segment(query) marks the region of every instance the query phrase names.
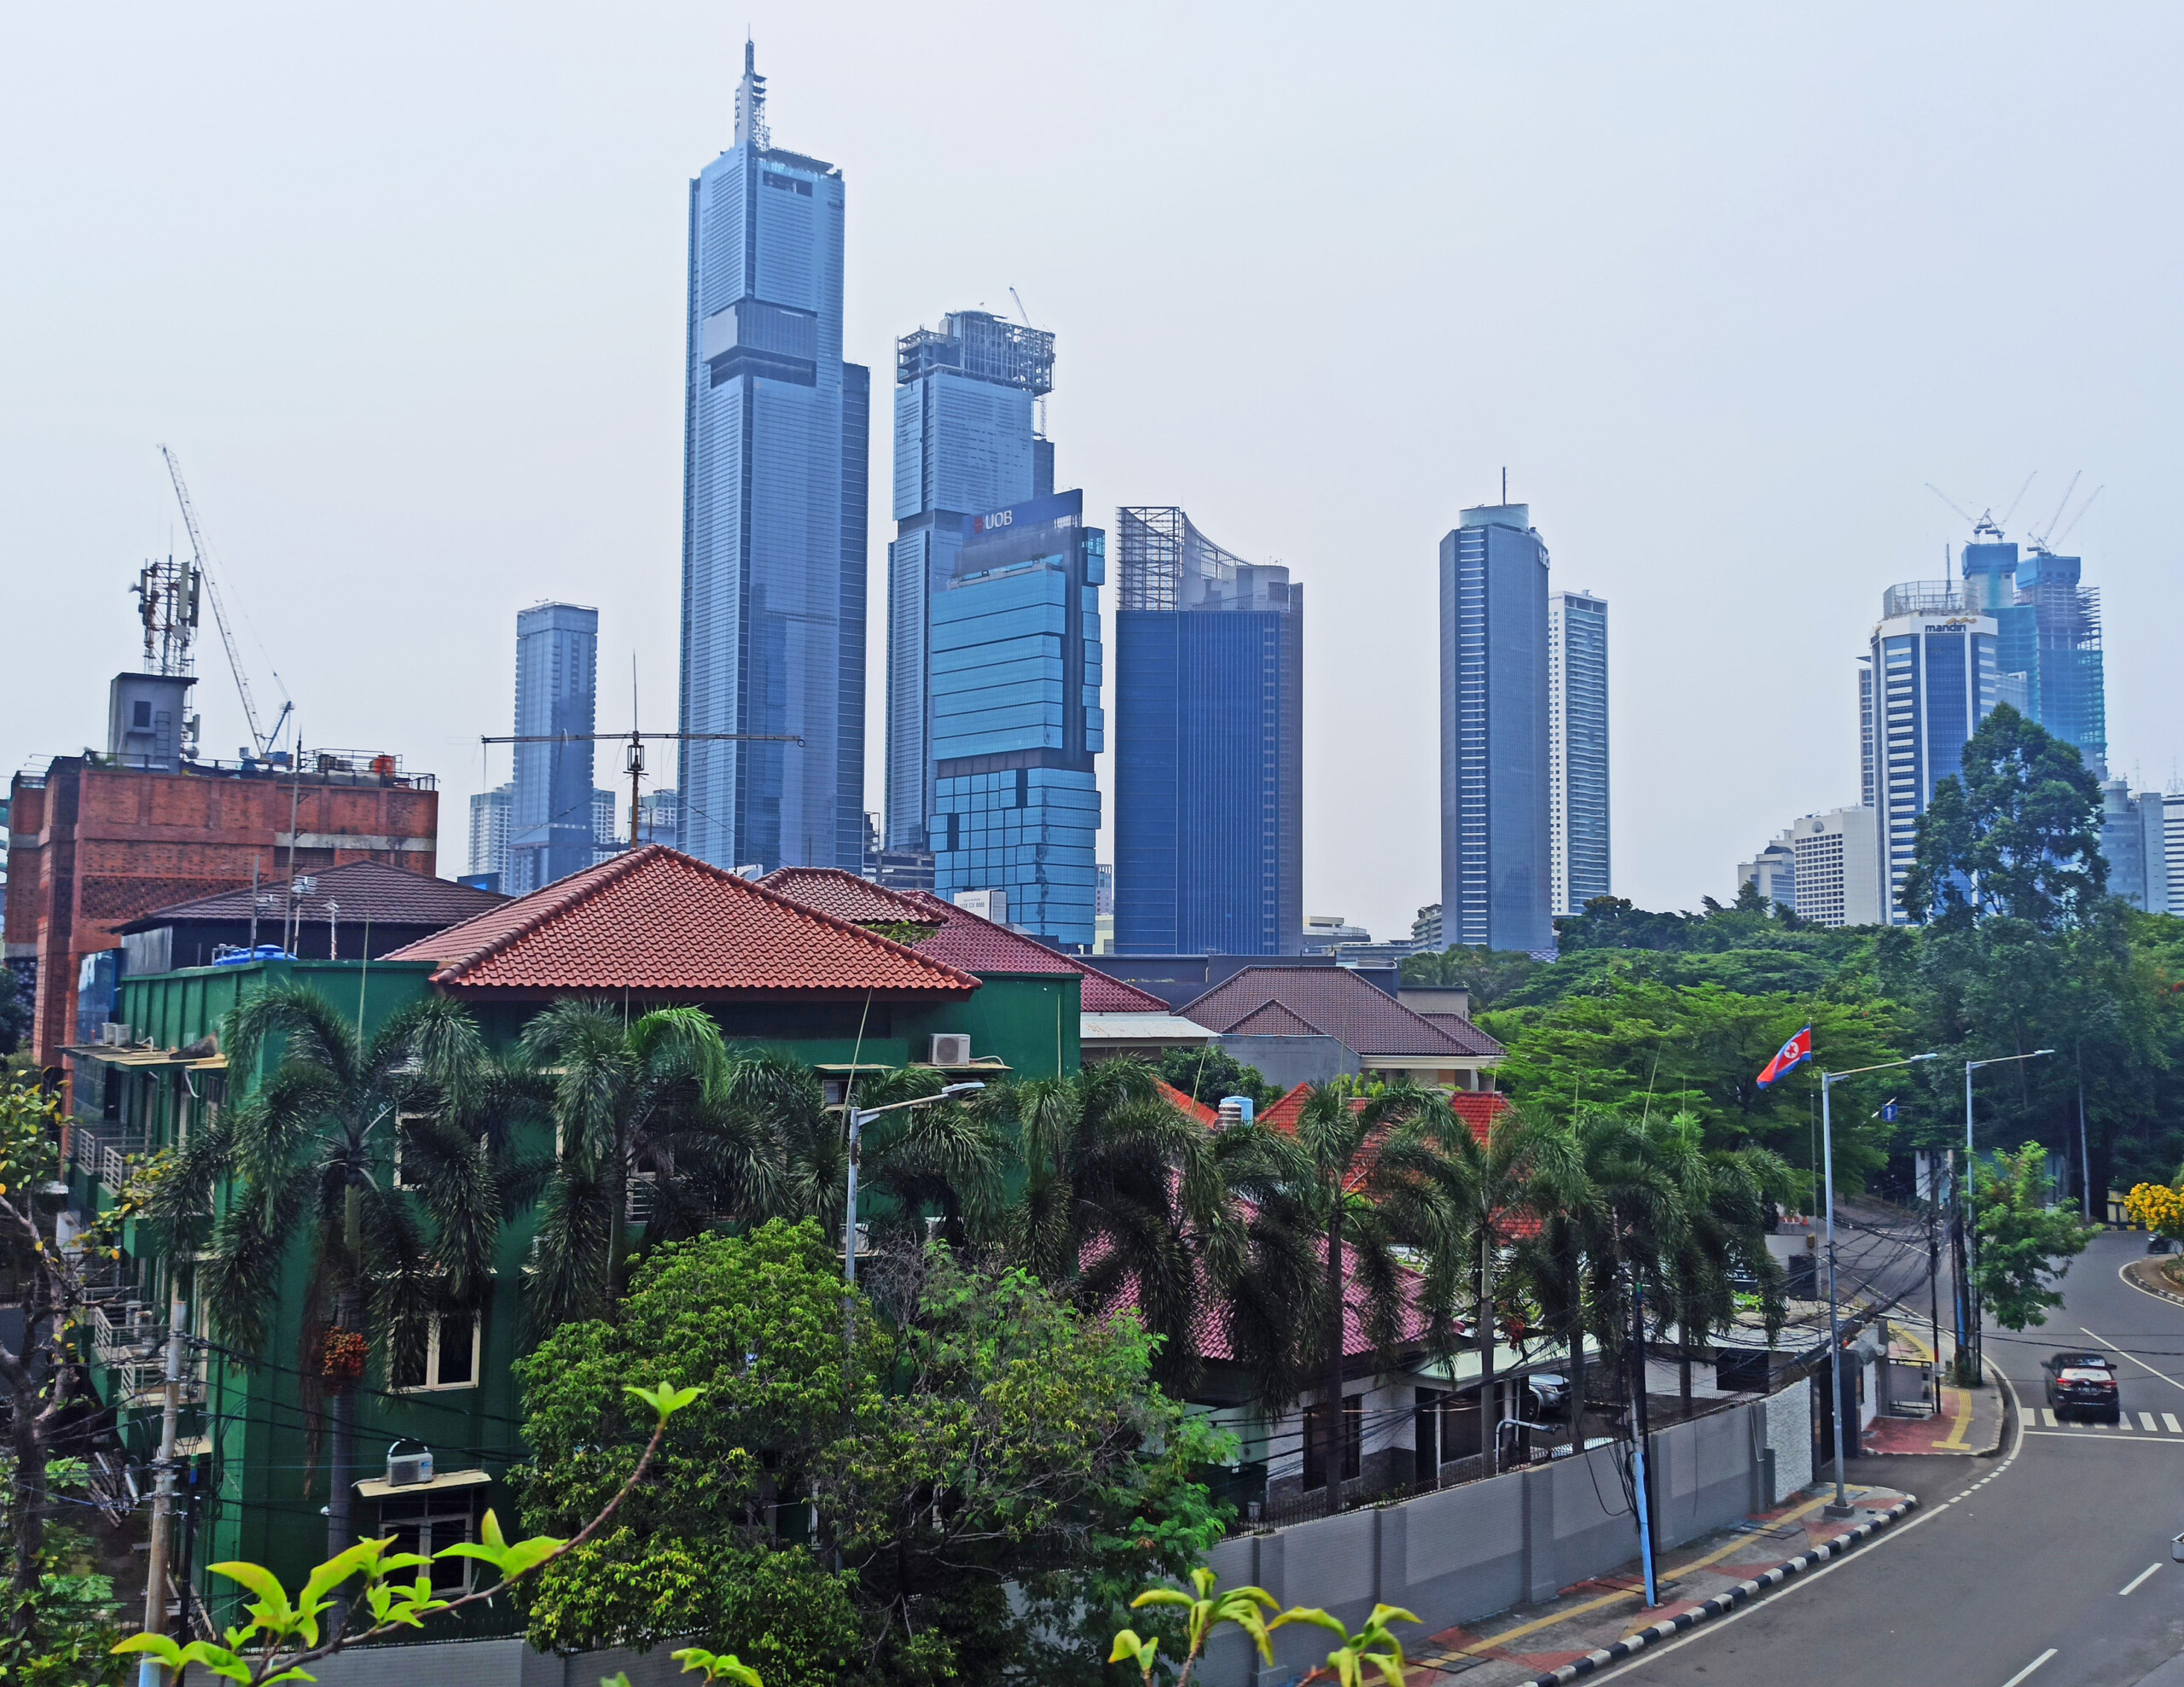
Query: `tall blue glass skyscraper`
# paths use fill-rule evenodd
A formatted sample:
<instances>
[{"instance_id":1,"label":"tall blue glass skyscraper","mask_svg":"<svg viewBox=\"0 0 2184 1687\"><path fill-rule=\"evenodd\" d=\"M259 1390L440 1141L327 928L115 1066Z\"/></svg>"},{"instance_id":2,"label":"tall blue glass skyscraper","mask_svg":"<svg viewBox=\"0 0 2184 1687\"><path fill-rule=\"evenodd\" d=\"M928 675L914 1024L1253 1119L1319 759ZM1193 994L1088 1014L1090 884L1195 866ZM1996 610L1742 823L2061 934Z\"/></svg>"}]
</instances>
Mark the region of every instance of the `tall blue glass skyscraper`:
<instances>
[{"instance_id":1,"label":"tall blue glass skyscraper","mask_svg":"<svg viewBox=\"0 0 2184 1687\"><path fill-rule=\"evenodd\" d=\"M1302 591L1281 565L1252 565L1208 540L1178 508L1125 508L1118 512L1115 948L1118 953L1296 954L1301 946L1301 769Z\"/></svg>"},{"instance_id":2,"label":"tall blue glass skyscraper","mask_svg":"<svg viewBox=\"0 0 2184 1687\"><path fill-rule=\"evenodd\" d=\"M2056 737L2074 746L2095 772L2106 773L2105 677L2098 590L2081 585L2081 558L2057 555L2037 541L2023 557L2017 544L2001 540L1995 528L1981 527L1994 538L1966 543L1961 550L1964 608L1992 619L1996 625L1997 701L2008 702Z\"/></svg>"},{"instance_id":3,"label":"tall blue glass skyscraper","mask_svg":"<svg viewBox=\"0 0 2184 1687\"><path fill-rule=\"evenodd\" d=\"M1607 691L1608 606L1602 598L1578 590L1550 593L1548 662L1551 906L1554 916L1578 915L1589 899L1610 894L1609 771Z\"/></svg>"},{"instance_id":4,"label":"tall blue glass skyscraper","mask_svg":"<svg viewBox=\"0 0 2184 1687\"><path fill-rule=\"evenodd\" d=\"M1051 390L1054 336L979 311L947 315L940 329L920 329L897 341L893 445L893 512L898 536L890 546L886 838L889 849L926 850L935 792L931 643L931 599L950 582L965 522L970 516L1053 494L1053 451L1037 424L1034 402Z\"/></svg>"},{"instance_id":5,"label":"tall blue glass skyscraper","mask_svg":"<svg viewBox=\"0 0 2184 1687\"><path fill-rule=\"evenodd\" d=\"M935 793L931 825L937 893L946 897L967 890L1005 890L1009 922L1059 945L1088 951L1093 942L1100 801L1092 758L1103 748L1102 654L1096 590L1105 578L1105 533L1083 525L1083 493L1072 492L972 516L961 526L949 579L930 596L930 653Z\"/></svg>"},{"instance_id":6,"label":"tall blue glass skyscraper","mask_svg":"<svg viewBox=\"0 0 2184 1687\"><path fill-rule=\"evenodd\" d=\"M863 860L868 370L842 361L844 182L834 166L771 146L764 119L764 87L747 44L732 146L690 184L680 726L685 733L781 735L798 742L685 742L680 765L683 847L716 865L818 864L857 869Z\"/></svg>"},{"instance_id":7,"label":"tall blue glass skyscraper","mask_svg":"<svg viewBox=\"0 0 2184 1687\"><path fill-rule=\"evenodd\" d=\"M1443 939L1446 943L1535 952L1552 950L1548 693L1548 552L1522 503L1466 509L1439 546Z\"/></svg>"},{"instance_id":8,"label":"tall blue glass skyscraper","mask_svg":"<svg viewBox=\"0 0 2184 1687\"><path fill-rule=\"evenodd\" d=\"M593 806L595 746L587 736L595 730L597 610L570 604L545 602L524 609L517 616L514 732L520 738L569 736L556 742L519 743L514 747L514 777L509 804L506 891L521 895L594 864Z\"/></svg>"}]
</instances>

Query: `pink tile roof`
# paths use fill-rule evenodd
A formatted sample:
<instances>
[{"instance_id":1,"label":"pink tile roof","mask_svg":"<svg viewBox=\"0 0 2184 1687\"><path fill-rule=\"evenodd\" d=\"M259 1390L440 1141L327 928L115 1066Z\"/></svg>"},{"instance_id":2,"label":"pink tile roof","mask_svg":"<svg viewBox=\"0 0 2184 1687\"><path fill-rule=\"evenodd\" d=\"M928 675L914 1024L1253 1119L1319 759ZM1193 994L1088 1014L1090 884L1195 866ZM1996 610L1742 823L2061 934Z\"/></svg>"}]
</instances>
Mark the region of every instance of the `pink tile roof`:
<instances>
[{"instance_id":1,"label":"pink tile roof","mask_svg":"<svg viewBox=\"0 0 2184 1687\"><path fill-rule=\"evenodd\" d=\"M439 962L433 981L457 988L691 993L760 992L852 996L869 991L932 999L959 998L979 986L969 974L663 846L648 844L395 951L386 958Z\"/></svg>"}]
</instances>

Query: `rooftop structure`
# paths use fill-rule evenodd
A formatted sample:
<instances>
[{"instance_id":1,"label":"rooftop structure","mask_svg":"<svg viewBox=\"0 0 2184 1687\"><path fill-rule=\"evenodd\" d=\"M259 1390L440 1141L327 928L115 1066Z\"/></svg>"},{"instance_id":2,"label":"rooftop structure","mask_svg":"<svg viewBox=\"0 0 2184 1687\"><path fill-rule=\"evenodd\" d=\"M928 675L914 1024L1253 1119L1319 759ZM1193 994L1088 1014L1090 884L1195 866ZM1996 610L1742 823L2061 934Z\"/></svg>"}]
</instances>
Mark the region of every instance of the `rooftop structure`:
<instances>
[{"instance_id":1,"label":"rooftop structure","mask_svg":"<svg viewBox=\"0 0 2184 1687\"><path fill-rule=\"evenodd\" d=\"M1454 1015L1423 1016L1349 969L1248 966L1178 1009L1185 1016L1223 1033L1223 1048L1278 1082L1322 1081L1343 1073L1379 1073L1468 1090L1487 1087L1485 1076L1505 1056L1497 1041Z\"/></svg>"},{"instance_id":2,"label":"rooftop structure","mask_svg":"<svg viewBox=\"0 0 2184 1687\"><path fill-rule=\"evenodd\" d=\"M293 879L263 880L255 890L247 885L160 908L119 926L131 975L208 964L222 948L246 951L270 944L302 959L372 959L502 905L509 899L491 892L363 858Z\"/></svg>"}]
</instances>

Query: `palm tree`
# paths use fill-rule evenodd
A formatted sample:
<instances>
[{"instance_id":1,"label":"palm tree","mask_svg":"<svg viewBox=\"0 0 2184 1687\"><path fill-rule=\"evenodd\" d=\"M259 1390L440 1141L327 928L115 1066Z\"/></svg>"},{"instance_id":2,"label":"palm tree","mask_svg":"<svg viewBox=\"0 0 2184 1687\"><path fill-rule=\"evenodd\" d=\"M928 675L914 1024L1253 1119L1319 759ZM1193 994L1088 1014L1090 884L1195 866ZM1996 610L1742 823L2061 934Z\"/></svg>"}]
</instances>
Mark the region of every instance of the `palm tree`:
<instances>
[{"instance_id":1,"label":"palm tree","mask_svg":"<svg viewBox=\"0 0 2184 1687\"><path fill-rule=\"evenodd\" d=\"M1014 1126L1019 1135L1025 1184L1007 1221L1015 1248L1037 1277L1089 1306L1107 1307L1130 1293L1147 1328L1162 1340L1155 1372L1165 1386L1181 1388L1194 1379L1199 1361L1197 1323L1213 1284L1226 1274L1223 1251L1234 1230L1212 1133L1160 1095L1156 1074L1141 1061L1125 1058L1099 1062L1070 1076L1025 1081L999 1091L982 1110Z\"/></svg>"},{"instance_id":2,"label":"palm tree","mask_svg":"<svg viewBox=\"0 0 2184 1687\"><path fill-rule=\"evenodd\" d=\"M530 1273L528 1314L540 1333L574 1317L608 1315L627 1244L633 1182L647 1185L646 1234L652 1241L690 1234L774 1187L772 1148L729 1105L732 1062L717 1026L700 1007L653 1009L632 1021L611 1003L572 998L555 1002L527 1025L518 1046L556 1137L552 1170L546 1178Z\"/></svg>"},{"instance_id":3,"label":"palm tree","mask_svg":"<svg viewBox=\"0 0 2184 1687\"><path fill-rule=\"evenodd\" d=\"M878 1195L872 1221L879 1230L909 1226L929 1214L939 1218L944 1239L959 1247L988 1237L1002 1199L1004 1150L993 1121L981 1110L938 1100L929 1106L902 1108L871 1125L861 1138L858 1172L861 1190ZM753 1180L752 1217L819 1218L828 1236L839 1244L846 1196L847 1135L843 1118L826 1108L817 1074L787 1055L762 1051L733 1062L727 1086L727 1112L747 1138L769 1143L771 1161L764 1181ZM947 1080L932 1067L904 1067L853 1085L848 1103L860 1108L884 1107L940 1093Z\"/></svg>"},{"instance_id":4,"label":"palm tree","mask_svg":"<svg viewBox=\"0 0 2184 1687\"><path fill-rule=\"evenodd\" d=\"M387 1329L395 1364L422 1357L428 1318L444 1305L475 1307L485 1299L507 1201L520 1197L520 1178L501 1158L502 1125L478 1030L462 1005L431 997L398 1009L370 1037L310 987L283 983L244 1002L227 1017L223 1037L231 1071L250 1073L270 1038L282 1038L281 1063L262 1083L187 1145L155 1210L174 1229L201 1228L222 1181L233 1180L227 1207L212 1220L199 1280L215 1328L244 1350L262 1348L281 1296L284 1260L299 1237L311 1242L305 1369L307 1393L332 1383L331 1496L328 1509L328 1556L350 1544L355 1431L353 1393L371 1324Z\"/></svg>"},{"instance_id":5,"label":"palm tree","mask_svg":"<svg viewBox=\"0 0 2184 1687\"><path fill-rule=\"evenodd\" d=\"M1466 1242L1467 1269L1474 1293L1473 1339L1482 1370L1479 1393L1484 1474L1493 1475L1498 1463L1499 1428L1484 1421L1493 1409L1496 1371L1497 1264L1502 1248L1514 1242L1525 1218L1542 1210L1558 1192L1568 1190L1582 1171L1571 1138L1544 1116L1510 1107L1497 1111L1482 1137L1446 1102L1436 1097L1426 1112L1446 1166L1439 1175L1449 1215ZM1455 1260L1451 1254L1435 1262L1445 1269Z\"/></svg>"},{"instance_id":6,"label":"palm tree","mask_svg":"<svg viewBox=\"0 0 2184 1687\"><path fill-rule=\"evenodd\" d=\"M1692 1348L1694 1339L1730 1329L1736 1318L1734 1275L1747 1275L1759 1284L1771 1338L1785 1317L1782 1271L1767 1250L1765 1209L1769 1198L1786 1199L1795 1186L1794 1174L1779 1157L1765 1149L1707 1149L1698 1119L1681 1113L1663 1125L1657 1121L1646 1127L1663 1166L1679 1186L1686 1220L1674 1256L1663 1262L1670 1311L1678 1329L1680 1405L1686 1419L1693 1411Z\"/></svg>"},{"instance_id":7,"label":"palm tree","mask_svg":"<svg viewBox=\"0 0 2184 1687\"><path fill-rule=\"evenodd\" d=\"M1408 1340L1445 1353L1455 1347L1455 1256L1465 1237L1448 1193L1458 1176L1432 1115L1435 1099L1416 1087L1339 1079L1311 1087L1289 1142L1263 1126L1249 1127L1224 1156L1231 1185L1248 1205L1236 1273L1226 1285L1232 1349L1252 1374L1262 1404L1277 1408L1293 1401L1316 1370L1321 1381L1320 1429L1332 1510L1340 1492L1346 1311L1355 1289L1367 1338L1384 1355Z\"/></svg>"}]
</instances>

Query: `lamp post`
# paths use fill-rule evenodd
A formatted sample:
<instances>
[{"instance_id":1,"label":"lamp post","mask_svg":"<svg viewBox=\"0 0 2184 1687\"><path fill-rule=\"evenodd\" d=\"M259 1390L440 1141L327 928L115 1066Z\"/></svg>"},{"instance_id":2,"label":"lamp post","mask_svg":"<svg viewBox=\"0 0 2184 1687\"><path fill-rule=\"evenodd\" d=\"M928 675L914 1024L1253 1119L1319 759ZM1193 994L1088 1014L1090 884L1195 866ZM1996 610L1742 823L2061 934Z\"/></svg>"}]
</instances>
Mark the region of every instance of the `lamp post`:
<instances>
[{"instance_id":1,"label":"lamp post","mask_svg":"<svg viewBox=\"0 0 2184 1687\"><path fill-rule=\"evenodd\" d=\"M967 1081L947 1085L937 1093L871 1108L859 1109L852 1106L849 1110L844 1253L845 1283L853 1287L856 1278L857 1216L862 1130L865 1125L889 1112L930 1105L985 1089L983 1081Z\"/></svg>"},{"instance_id":2,"label":"lamp post","mask_svg":"<svg viewBox=\"0 0 2184 1687\"><path fill-rule=\"evenodd\" d=\"M1849 1076L1920 1063L1938 1057L1929 1052L1902 1060L1835 1073L1821 1072L1822 1153L1826 1195L1825 1224L1830 1337L1829 1341L1835 1471L1835 1498L1826 1514L1838 1518L1851 1515L1845 1489L1844 1414L1834 1218L1834 1195L1833 1178L1831 1094L1833 1084Z\"/></svg>"},{"instance_id":3,"label":"lamp post","mask_svg":"<svg viewBox=\"0 0 2184 1687\"><path fill-rule=\"evenodd\" d=\"M2042 1049L2026 1054L1965 1062L1965 1098L1966 1159L1964 1184L1966 1193L1965 1226L1966 1269L1965 1283L1960 1286L1965 1306L1964 1323L1969 1338L1970 1365L1966 1368L1963 1352L1959 1354L1960 1379L1965 1386L1976 1385L1984 1356L1984 1342L1978 1312L1978 1297L1975 1288L1977 1213L1974 1173L1974 1114L1972 1075L1978 1069L1996 1064L2010 1063L2052 1056L2053 1049Z\"/></svg>"}]
</instances>

